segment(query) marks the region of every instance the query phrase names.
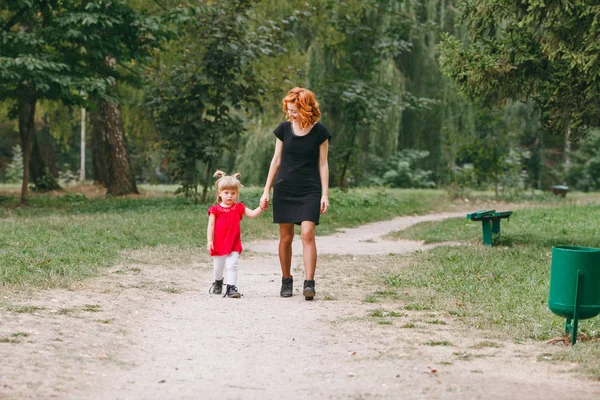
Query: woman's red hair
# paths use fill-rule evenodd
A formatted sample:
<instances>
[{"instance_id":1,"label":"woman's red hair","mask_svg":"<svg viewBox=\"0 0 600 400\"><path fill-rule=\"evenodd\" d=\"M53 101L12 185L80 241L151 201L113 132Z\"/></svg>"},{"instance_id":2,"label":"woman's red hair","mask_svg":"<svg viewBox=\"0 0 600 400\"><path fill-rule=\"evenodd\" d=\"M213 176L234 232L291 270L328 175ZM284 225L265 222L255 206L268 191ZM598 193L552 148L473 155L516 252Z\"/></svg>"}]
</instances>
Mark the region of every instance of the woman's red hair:
<instances>
[{"instance_id":1,"label":"woman's red hair","mask_svg":"<svg viewBox=\"0 0 600 400\"><path fill-rule=\"evenodd\" d=\"M287 107L288 103L292 103L298 108L298 112L301 116L300 121L300 128L303 129L314 124L319 121L321 114L316 98L313 92L304 88L297 87L290 90L282 101L283 105L283 110L288 116L288 120L290 120Z\"/></svg>"}]
</instances>

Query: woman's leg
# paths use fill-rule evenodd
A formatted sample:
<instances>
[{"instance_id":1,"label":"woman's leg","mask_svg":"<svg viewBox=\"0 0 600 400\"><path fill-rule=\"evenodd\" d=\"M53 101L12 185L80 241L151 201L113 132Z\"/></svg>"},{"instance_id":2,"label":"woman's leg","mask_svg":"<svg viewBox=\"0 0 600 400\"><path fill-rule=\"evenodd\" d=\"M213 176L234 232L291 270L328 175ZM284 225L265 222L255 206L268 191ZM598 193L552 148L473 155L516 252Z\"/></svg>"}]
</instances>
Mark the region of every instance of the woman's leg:
<instances>
[{"instance_id":1,"label":"woman's leg","mask_svg":"<svg viewBox=\"0 0 600 400\"><path fill-rule=\"evenodd\" d=\"M279 224L280 228L280 238L278 250L279 257L282 273L283 278L289 278L291 275L292 244L294 234L294 224L287 224Z\"/></svg>"},{"instance_id":2,"label":"woman's leg","mask_svg":"<svg viewBox=\"0 0 600 400\"><path fill-rule=\"evenodd\" d=\"M317 252L315 240L315 223L311 221L302 221L301 226L301 236L303 247L303 257L306 275L306 280L314 280L317 258Z\"/></svg>"}]
</instances>

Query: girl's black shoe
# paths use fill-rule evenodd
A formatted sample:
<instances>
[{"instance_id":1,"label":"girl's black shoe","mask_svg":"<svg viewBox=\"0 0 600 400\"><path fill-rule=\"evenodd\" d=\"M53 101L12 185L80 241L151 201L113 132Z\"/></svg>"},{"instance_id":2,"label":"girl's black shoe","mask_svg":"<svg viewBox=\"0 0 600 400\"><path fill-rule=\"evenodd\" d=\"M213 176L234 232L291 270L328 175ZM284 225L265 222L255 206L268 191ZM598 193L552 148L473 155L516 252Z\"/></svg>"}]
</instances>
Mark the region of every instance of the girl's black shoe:
<instances>
[{"instance_id":1,"label":"girl's black shoe","mask_svg":"<svg viewBox=\"0 0 600 400\"><path fill-rule=\"evenodd\" d=\"M304 281L304 285L303 296L304 294L306 300L313 300L314 297L316 293L315 288L315 281L313 280L306 280Z\"/></svg>"},{"instance_id":2,"label":"girl's black shoe","mask_svg":"<svg viewBox=\"0 0 600 400\"><path fill-rule=\"evenodd\" d=\"M236 286L227 284L226 293L222 296L224 297L235 298L239 298L242 296L241 295L238 291Z\"/></svg>"},{"instance_id":3,"label":"girl's black shoe","mask_svg":"<svg viewBox=\"0 0 600 400\"><path fill-rule=\"evenodd\" d=\"M209 294L221 294L222 292L223 283L223 279L219 280L215 280L210 289L209 290Z\"/></svg>"}]
</instances>

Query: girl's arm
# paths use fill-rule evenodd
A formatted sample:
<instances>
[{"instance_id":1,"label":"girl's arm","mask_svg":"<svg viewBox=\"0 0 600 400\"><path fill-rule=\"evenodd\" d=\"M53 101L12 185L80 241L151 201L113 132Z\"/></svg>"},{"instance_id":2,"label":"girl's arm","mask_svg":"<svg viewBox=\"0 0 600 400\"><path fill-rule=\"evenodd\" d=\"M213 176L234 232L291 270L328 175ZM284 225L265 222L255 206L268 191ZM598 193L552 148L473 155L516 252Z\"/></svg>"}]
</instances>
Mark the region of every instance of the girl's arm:
<instances>
[{"instance_id":1,"label":"girl's arm","mask_svg":"<svg viewBox=\"0 0 600 400\"><path fill-rule=\"evenodd\" d=\"M328 148L329 140L325 140L319 147L319 169L320 177L322 188L322 195L320 209L320 213L323 214L328 210L329 206L328 194L329 184L329 178L328 155Z\"/></svg>"},{"instance_id":2,"label":"girl's arm","mask_svg":"<svg viewBox=\"0 0 600 400\"><path fill-rule=\"evenodd\" d=\"M213 250L214 231L215 221L215 215L210 213L208 221L207 234L207 249L209 253Z\"/></svg>"},{"instance_id":3,"label":"girl's arm","mask_svg":"<svg viewBox=\"0 0 600 400\"><path fill-rule=\"evenodd\" d=\"M268 174L263 193L260 200L260 207L263 209L268 209L268 204L270 200L270 190L273 184L273 182L278 171L280 166L282 152L283 150L283 142L277 137L274 153L269 169Z\"/></svg>"},{"instance_id":4,"label":"girl's arm","mask_svg":"<svg viewBox=\"0 0 600 400\"><path fill-rule=\"evenodd\" d=\"M259 216L263 211L264 210L260 207L255 208L257 209L252 210L247 207L245 209L245 216L249 217L250 218L255 218Z\"/></svg>"}]
</instances>

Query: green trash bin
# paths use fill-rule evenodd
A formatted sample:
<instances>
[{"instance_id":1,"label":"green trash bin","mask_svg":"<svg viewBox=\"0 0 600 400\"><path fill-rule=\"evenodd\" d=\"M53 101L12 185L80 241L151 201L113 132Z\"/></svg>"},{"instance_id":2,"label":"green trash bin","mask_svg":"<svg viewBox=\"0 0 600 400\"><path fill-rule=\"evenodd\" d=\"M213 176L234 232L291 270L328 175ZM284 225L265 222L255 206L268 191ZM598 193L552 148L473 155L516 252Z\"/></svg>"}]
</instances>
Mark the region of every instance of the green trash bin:
<instances>
[{"instance_id":1,"label":"green trash bin","mask_svg":"<svg viewBox=\"0 0 600 400\"><path fill-rule=\"evenodd\" d=\"M553 246L552 251L552 256L550 276L550 284L548 306L552 312L567 319L565 326L565 333L572 332L571 344L576 344L577 328L579 319L588 319L600 314L600 249L596 248L569 246Z\"/></svg>"}]
</instances>

